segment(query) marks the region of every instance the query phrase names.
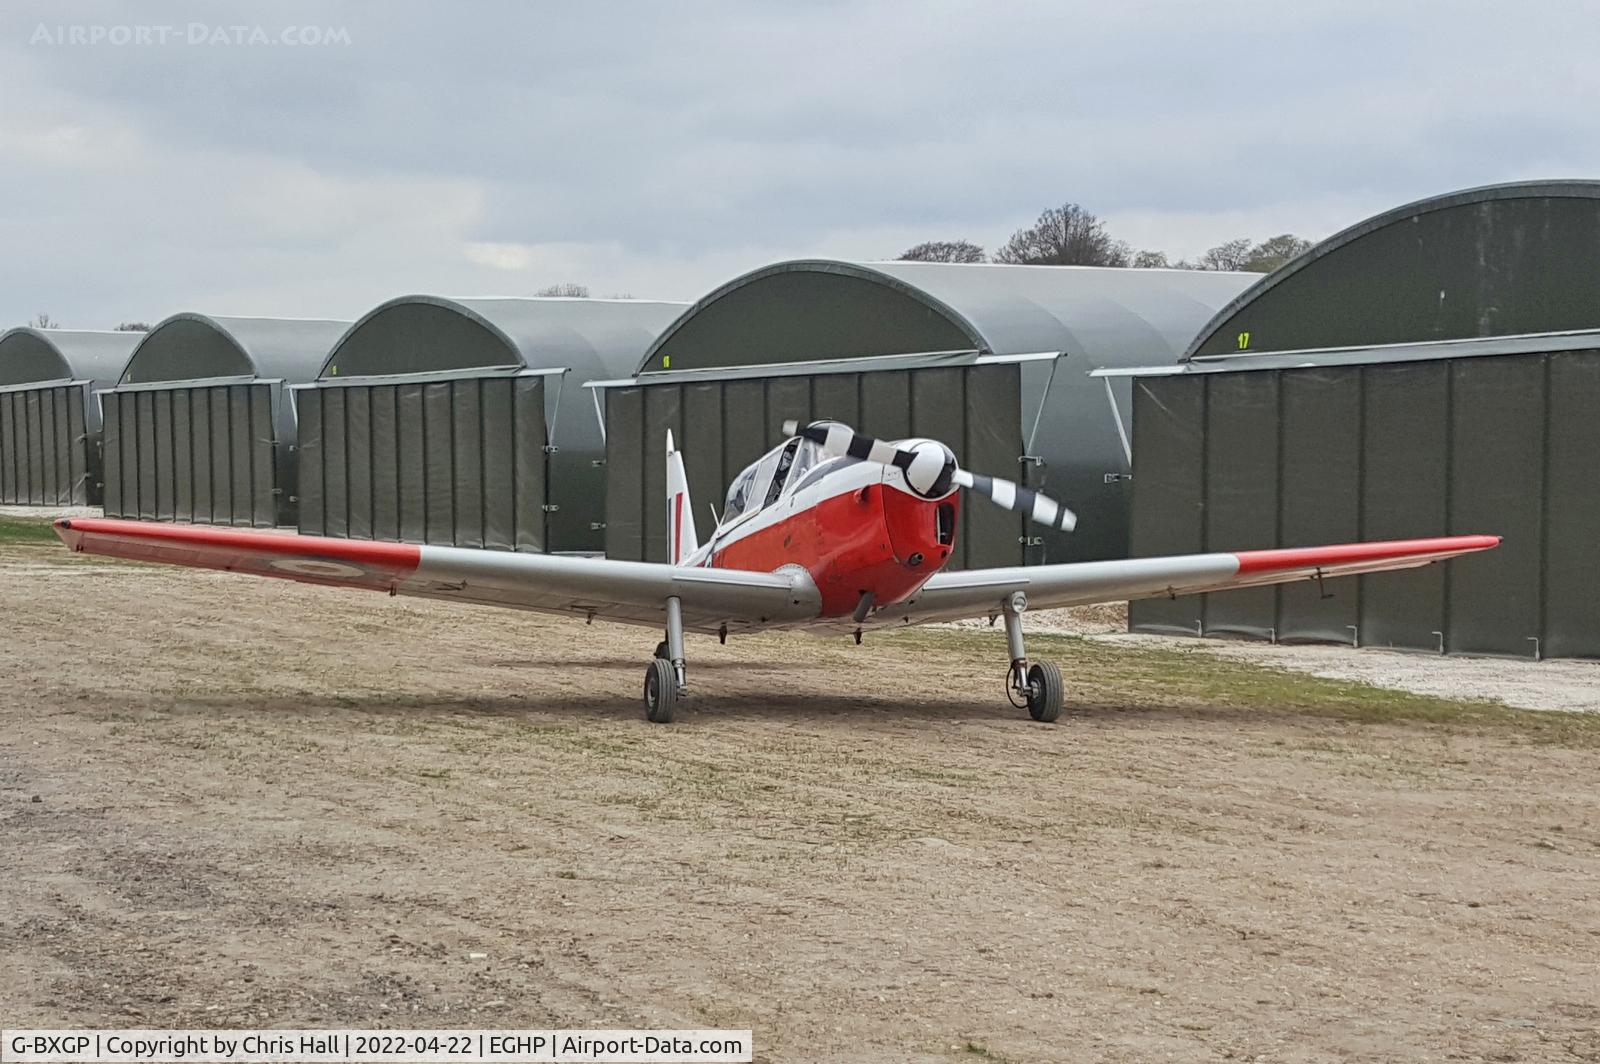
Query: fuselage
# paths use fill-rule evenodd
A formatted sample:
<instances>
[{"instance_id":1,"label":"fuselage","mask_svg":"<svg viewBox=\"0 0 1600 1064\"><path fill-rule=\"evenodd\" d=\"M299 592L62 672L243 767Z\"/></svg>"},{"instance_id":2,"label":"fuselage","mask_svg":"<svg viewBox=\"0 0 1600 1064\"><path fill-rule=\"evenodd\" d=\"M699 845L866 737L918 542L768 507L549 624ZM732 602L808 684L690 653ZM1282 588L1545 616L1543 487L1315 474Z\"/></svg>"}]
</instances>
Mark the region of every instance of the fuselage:
<instances>
[{"instance_id":1,"label":"fuselage","mask_svg":"<svg viewBox=\"0 0 1600 1064\"><path fill-rule=\"evenodd\" d=\"M835 457L798 472L792 484L785 484L774 499L735 515L727 516L693 563L728 569L771 571L793 564L805 568L821 595L823 617L837 617L891 604L911 595L948 562L954 546L960 499L953 492L929 499L913 491L897 468Z\"/></svg>"}]
</instances>

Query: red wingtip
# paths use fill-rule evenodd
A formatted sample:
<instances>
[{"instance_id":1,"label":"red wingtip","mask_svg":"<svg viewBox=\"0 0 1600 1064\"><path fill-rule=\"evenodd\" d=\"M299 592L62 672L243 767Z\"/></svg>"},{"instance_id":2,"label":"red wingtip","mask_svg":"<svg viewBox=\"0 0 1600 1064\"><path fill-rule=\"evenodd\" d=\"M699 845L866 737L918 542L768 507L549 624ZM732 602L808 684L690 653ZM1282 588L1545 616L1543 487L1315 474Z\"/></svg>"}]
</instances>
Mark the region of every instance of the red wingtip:
<instances>
[{"instance_id":1,"label":"red wingtip","mask_svg":"<svg viewBox=\"0 0 1600 1064\"><path fill-rule=\"evenodd\" d=\"M133 560L219 569L328 585L386 590L409 578L419 567L422 547L412 544L310 537L272 531L99 518L58 519L55 531L72 551Z\"/></svg>"},{"instance_id":2,"label":"red wingtip","mask_svg":"<svg viewBox=\"0 0 1600 1064\"><path fill-rule=\"evenodd\" d=\"M1315 547L1234 552L1239 564L1239 574L1290 569L1336 567L1344 565L1362 565L1391 560L1397 561L1414 558L1441 558L1495 548L1502 541L1498 535L1463 535L1409 540L1371 542Z\"/></svg>"}]
</instances>

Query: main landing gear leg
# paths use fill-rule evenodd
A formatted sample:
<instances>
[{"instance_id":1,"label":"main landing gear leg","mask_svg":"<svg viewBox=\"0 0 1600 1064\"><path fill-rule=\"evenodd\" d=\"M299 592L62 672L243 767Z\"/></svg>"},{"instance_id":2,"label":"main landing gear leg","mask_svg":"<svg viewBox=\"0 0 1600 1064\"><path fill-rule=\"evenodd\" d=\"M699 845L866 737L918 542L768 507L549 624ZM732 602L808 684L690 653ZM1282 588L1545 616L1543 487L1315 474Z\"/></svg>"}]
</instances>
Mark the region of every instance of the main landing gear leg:
<instances>
[{"instance_id":1,"label":"main landing gear leg","mask_svg":"<svg viewBox=\"0 0 1600 1064\"><path fill-rule=\"evenodd\" d=\"M683 626L680 599L674 595L666 600L667 628L667 639L656 648L655 657L646 675L644 697L648 720L654 723L668 723L672 721L677 700L687 689Z\"/></svg>"},{"instance_id":2,"label":"main landing gear leg","mask_svg":"<svg viewBox=\"0 0 1600 1064\"><path fill-rule=\"evenodd\" d=\"M1054 722L1059 716L1064 700L1064 687L1058 667L1052 662L1040 661L1030 664L1026 655L1021 619L1027 607L1026 596L1021 591L1013 593L1002 605L1010 662L1007 682L1008 697L1017 708L1027 708L1033 720L1043 722Z\"/></svg>"}]
</instances>

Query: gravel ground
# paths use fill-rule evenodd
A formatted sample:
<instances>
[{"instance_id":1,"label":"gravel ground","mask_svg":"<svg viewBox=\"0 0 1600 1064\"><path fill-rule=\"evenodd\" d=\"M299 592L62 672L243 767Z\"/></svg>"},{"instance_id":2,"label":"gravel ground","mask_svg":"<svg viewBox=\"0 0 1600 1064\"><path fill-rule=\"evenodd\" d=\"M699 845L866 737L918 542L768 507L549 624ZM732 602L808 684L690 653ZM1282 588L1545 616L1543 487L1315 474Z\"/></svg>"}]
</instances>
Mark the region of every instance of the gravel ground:
<instances>
[{"instance_id":1,"label":"gravel ground","mask_svg":"<svg viewBox=\"0 0 1600 1064\"><path fill-rule=\"evenodd\" d=\"M1278 644L1245 640L1128 633L1126 604L1033 612L1027 615L1027 630L1089 637L1115 645L1152 648L1210 655L1229 660L1290 670L1328 679L1363 683L1386 689L1453 699L1490 699L1519 709L1600 712L1600 661L1558 659L1539 662L1521 659L1433 654L1336 645ZM962 627L983 626L985 622L963 622Z\"/></svg>"},{"instance_id":2,"label":"gravel ground","mask_svg":"<svg viewBox=\"0 0 1600 1064\"><path fill-rule=\"evenodd\" d=\"M1600 661L1559 659L1543 661L1431 654L1380 649L1358 649L1334 645L1272 644L1228 640L1124 634L1095 636L1117 645L1154 646L1211 654L1231 660L1294 670L1323 678L1359 682L1384 688L1453 699L1491 699L1517 708L1587 712L1600 712Z\"/></svg>"},{"instance_id":3,"label":"gravel ground","mask_svg":"<svg viewBox=\"0 0 1600 1064\"><path fill-rule=\"evenodd\" d=\"M28 519L36 519L42 521L52 521L60 518L97 517L104 516L102 508L97 506L65 507L50 507L7 505L0 505L0 517Z\"/></svg>"},{"instance_id":4,"label":"gravel ground","mask_svg":"<svg viewBox=\"0 0 1600 1064\"><path fill-rule=\"evenodd\" d=\"M943 631L869 640L866 645L785 637L690 642L694 689L679 725L647 726L636 702L652 633L206 573L84 561L50 548L0 549L0 608L6 619L0 711L0 1015L6 1026L752 1027L761 1060L1006 1061L1592 1061L1600 1059L1600 743L1583 717L1453 708L1206 658L1202 669L1154 649L1041 638L1037 651L1064 658L1075 715L1054 727L1034 725L1001 701L999 635Z\"/></svg>"}]
</instances>

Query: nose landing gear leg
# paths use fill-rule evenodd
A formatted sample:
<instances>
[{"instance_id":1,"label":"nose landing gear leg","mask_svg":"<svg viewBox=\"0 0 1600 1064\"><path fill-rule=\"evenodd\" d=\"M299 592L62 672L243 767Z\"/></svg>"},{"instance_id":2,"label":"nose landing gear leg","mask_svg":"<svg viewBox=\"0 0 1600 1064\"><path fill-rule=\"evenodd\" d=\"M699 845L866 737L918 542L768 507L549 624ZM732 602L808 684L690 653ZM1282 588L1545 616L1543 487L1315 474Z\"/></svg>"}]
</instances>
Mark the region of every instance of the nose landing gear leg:
<instances>
[{"instance_id":1,"label":"nose landing gear leg","mask_svg":"<svg viewBox=\"0 0 1600 1064\"><path fill-rule=\"evenodd\" d=\"M668 723L672 721L677 700L687 689L683 626L680 598L673 596L666 599L667 639L656 648L655 657L647 671L644 690L644 698L648 720L653 723Z\"/></svg>"},{"instance_id":2,"label":"nose landing gear leg","mask_svg":"<svg viewBox=\"0 0 1600 1064\"><path fill-rule=\"evenodd\" d=\"M1007 681L1008 698L1016 708L1027 708L1032 719L1041 722L1055 722L1059 716L1064 700L1064 687L1058 667L1052 661L1029 662L1026 655L1021 618L1027 606L1026 596L1020 590L1008 597L1002 605L1010 663Z\"/></svg>"}]
</instances>

